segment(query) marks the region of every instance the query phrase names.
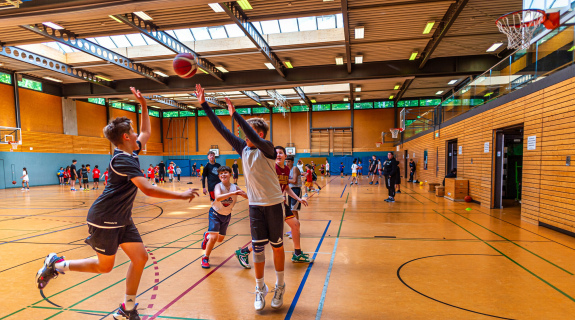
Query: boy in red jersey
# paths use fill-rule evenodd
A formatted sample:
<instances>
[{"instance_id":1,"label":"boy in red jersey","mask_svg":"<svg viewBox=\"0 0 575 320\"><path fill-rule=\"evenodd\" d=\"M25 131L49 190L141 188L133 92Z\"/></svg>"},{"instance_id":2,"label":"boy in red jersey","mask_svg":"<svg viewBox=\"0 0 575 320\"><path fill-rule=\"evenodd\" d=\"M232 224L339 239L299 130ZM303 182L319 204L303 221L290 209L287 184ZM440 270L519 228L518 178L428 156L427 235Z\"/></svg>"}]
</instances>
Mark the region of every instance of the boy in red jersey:
<instances>
[{"instance_id":1,"label":"boy in red jersey","mask_svg":"<svg viewBox=\"0 0 575 320\"><path fill-rule=\"evenodd\" d=\"M98 165L95 165L94 169L92 170L94 186L93 186L92 190L98 190L99 186L100 174L101 173L99 169L98 170Z\"/></svg>"},{"instance_id":2,"label":"boy in red jersey","mask_svg":"<svg viewBox=\"0 0 575 320\"><path fill-rule=\"evenodd\" d=\"M147 171L147 173L148 181L153 185L155 185L155 175L154 168L152 164L151 163Z\"/></svg>"},{"instance_id":3,"label":"boy in red jersey","mask_svg":"<svg viewBox=\"0 0 575 320\"><path fill-rule=\"evenodd\" d=\"M104 182L104 186L108 185L107 184L109 172L109 168L106 168L106 171L104 173L104 178L105 178Z\"/></svg>"}]
</instances>

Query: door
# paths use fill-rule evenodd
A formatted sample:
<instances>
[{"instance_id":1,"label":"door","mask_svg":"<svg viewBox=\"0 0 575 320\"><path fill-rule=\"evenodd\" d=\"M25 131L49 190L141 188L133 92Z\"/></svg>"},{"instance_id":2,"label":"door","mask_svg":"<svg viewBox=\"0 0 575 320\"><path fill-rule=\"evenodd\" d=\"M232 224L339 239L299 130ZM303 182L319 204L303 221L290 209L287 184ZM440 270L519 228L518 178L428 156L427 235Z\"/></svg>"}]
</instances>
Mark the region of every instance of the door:
<instances>
[{"instance_id":1,"label":"door","mask_svg":"<svg viewBox=\"0 0 575 320\"><path fill-rule=\"evenodd\" d=\"M6 187L5 181L4 166L4 160L2 159L0 159L0 189L5 189Z\"/></svg>"},{"instance_id":2,"label":"door","mask_svg":"<svg viewBox=\"0 0 575 320\"><path fill-rule=\"evenodd\" d=\"M457 148L458 150L457 141L456 139L447 142L447 155L446 160L447 158L446 170L445 175L449 174L452 170L457 168Z\"/></svg>"},{"instance_id":3,"label":"door","mask_svg":"<svg viewBox=\"0 0 575 320\"><path fill-rule=\"evenodd\" d=\"M495 132L496 137L495 142L495 148L493 149L494 155L494 193L493 208L502 208L503 188L503 182L504 176L503 172L504 166L504 140L505 136L503 132L499 130Z\"/></svg>"}]
</instances>

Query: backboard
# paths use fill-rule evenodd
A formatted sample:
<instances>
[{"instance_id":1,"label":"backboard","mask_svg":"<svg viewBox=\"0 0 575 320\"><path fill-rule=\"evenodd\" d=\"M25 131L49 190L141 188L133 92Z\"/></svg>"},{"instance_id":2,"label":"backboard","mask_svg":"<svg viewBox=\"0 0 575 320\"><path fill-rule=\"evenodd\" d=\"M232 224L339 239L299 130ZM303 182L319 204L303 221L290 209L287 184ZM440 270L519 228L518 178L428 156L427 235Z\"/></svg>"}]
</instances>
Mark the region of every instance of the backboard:
<instances>
[{"instance_id":1,"label":"backboard","mask_svg":"<svg viewBox=\"0 0 575 320\"><path fill-rule=\"evenodd\" d=\"M22 139L21 130L20 128L10 127L1 127L0 125L0 144L7 144L12 141L13 141L17 142L20 146L22 143Z\"/></svg>"}]
</instances>

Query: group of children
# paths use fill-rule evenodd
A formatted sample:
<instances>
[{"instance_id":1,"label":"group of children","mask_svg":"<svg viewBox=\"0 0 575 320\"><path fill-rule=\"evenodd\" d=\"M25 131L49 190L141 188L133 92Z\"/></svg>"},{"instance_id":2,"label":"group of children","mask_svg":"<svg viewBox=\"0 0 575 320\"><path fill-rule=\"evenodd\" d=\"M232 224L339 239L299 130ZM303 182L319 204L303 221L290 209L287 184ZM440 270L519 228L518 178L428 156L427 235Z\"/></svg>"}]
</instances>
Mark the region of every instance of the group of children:
<instances>
[{"instance_id":1,"label":"group of children","mask_svg":"<svg viewBox=\"0 0 575 320\"><path fill-rule=\"evenodd\" d=\"M162 160L158 165L154 166L150 164L147 170L146 176L149 182L154 186L160 183L165 183L165 176L166 170L165 165ZM177 166L171 161L167 169L168 177L170 184L177 178L177 182L181 182L181 167Z\"/></svg>"},{"instance_id":2,"label":"group of children","mask_svg":"<svg viewBox=\"0 0 575 320\"><path fill-rule=\"evenodd\" d=\"M75 186L76 180L80 185L80 190L88 191L90 190L89 183L89 174L92 174L92 178L94 183L92 190L99 190L99 183L101 176L101 172L97 164L94 168L95 169L91 169L89 164L83 165L78 169L76 171L76 166L77 160L73 160L71 166L68 166L64 169L62 166L57 172L57 176L59 180L60 185L71 185L71 191L76 191ZM108 169L107 167L104 173L104 186L106 186L108 175Z\"/></svg>"}]
</instances>

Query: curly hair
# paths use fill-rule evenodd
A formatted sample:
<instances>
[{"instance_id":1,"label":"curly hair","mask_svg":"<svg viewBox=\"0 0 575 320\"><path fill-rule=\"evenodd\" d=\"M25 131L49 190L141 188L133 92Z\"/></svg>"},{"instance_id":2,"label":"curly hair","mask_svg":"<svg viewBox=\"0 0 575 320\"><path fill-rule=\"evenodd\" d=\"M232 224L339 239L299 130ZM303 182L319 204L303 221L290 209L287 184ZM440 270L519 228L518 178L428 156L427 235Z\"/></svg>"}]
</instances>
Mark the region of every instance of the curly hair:
<instances>
[{"instance_id":1,"label":"curly hair","mask_svg":"<svg viewBox=\"0 0 575 320\"><path fill-rule=\"evenodd\" d=\"M105 136L110 142L116 146L122 144L123 135L129 133L132 128L131 127L132 122L129 118L125 117L118 117L113 120L105 127L103 131Z\"/></svg>"}]
</instances>

